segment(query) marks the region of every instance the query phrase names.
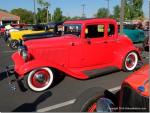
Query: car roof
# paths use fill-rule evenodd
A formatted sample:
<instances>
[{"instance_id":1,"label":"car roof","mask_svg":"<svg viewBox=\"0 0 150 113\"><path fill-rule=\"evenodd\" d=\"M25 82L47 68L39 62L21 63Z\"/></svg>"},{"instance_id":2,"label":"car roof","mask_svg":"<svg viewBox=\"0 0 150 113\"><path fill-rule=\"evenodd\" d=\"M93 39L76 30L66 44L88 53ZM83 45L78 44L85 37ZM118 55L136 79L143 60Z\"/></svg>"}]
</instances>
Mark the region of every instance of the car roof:
<instances>
[{"instance_id":1,"label":"car roof","mask_svg":"<svg viewBox=\"0 0 150 113\"><path fill-rule=\"evenodd\" d=\"M93 18L91 19L87 19L73 20L65 21L64 24L86 24L94 22L105 22L105 23L109 22L116 23L116 20L109 18Z\"/></svg>"}]
</instances>

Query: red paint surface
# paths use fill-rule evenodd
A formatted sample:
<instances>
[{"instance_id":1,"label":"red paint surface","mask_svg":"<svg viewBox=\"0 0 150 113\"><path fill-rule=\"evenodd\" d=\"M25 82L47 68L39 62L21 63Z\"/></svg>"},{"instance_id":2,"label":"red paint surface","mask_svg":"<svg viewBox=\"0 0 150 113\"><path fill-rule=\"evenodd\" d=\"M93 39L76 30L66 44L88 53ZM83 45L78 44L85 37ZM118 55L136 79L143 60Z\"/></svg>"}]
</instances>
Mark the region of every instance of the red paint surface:
<instances>
[{"instance_id":1,"label":"red paint surface","mask_svg":"<svg viewBox=\"0 0 150 113\"><path fill-rule=\"evenodd\" d=\"M15 53L12 57L15 64L15 71L20 75L18 76L23 76L27 73L36 68L43 67L52 67L62 71L73 77L80 79L88 79L89 77L83 73L83 71L96 69L105 68L109 66L117 67L118 69L122 69L122 65L125 57L128 53L132 51L137 51L135 52L139 53L138 49L134 46L131 40L127 37L123 35L122 36L118 35L118 30L117 25L115 20L111 19L91 19L89 20L68 21L63 24L81 24L82 26L81 34L80 38L75 37L77 36L69 35L65 35L60 37L41 39L36 40L32 40L25 42L26 47L27 45L28 52L32 57L32 59L26 62L24 62L21 56L17 53ZM92 25L95 24L103 24L105 25L105 29L104 37L102 38L91 39L89 44L88 40L85 37L85 29L87 25ZM115 33L112 37L108 36L108 25L112 23L115 27Z\"/></svg>"}]
</instances>

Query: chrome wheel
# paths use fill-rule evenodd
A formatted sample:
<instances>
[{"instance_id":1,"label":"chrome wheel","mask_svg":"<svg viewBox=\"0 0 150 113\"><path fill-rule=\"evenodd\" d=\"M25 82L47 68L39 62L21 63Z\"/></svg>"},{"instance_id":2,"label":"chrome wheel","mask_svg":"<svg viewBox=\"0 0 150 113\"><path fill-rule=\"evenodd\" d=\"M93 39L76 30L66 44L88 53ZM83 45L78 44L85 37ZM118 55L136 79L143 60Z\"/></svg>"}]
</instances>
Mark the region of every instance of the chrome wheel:
<instances>
[{"instance_id":1,"label":"chrome wheel","mask_svg":"<svg viewBox=\"0 0 150 113\"><path fill-rule=\"evenodd\" d=\"M33 71L29 73L28 80L27 78L28 85L30 88L31 89L35 91L43 91L49 88L51 85L53 81L53 74L51 70L52 69L46 68L40 68L42 69L33 70Z\"/></svg>"},{"instance_id":2,"label":"chrome wheel","mask_svg":"<svg viewBox=\"0 0 150 113\"><path fill-rule=\"evenodd\" d=\"M134 70L137 65L138 61L138 58L137 53L133 52L132 52L128 54L125 60L125 66L126 70L130 71Z\"/></svg>"}]
</instances>

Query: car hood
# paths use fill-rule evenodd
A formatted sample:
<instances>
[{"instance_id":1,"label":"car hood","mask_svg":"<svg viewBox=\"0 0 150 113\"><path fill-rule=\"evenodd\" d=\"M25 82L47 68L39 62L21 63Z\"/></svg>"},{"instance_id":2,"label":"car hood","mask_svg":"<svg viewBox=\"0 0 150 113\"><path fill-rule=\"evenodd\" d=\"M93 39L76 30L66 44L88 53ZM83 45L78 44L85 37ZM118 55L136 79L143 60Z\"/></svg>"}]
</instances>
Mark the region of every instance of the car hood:
<instances>
[{"instance_id":1,"label":"car hood","mask_svg":"<svg viewBox=\"0 0 150 113\"><path fill-rule=\"evenodd\" d=\"M62 45L66 46L69 42L69 40L73 39L72 38L68 36L62 36L60 37L53 37L45 38L43 37L42 39L38 39L25 41L24 45L28 48L32 48L30 49L36 48L40 48L47 47L47 48L51 47L55 47L64 46Z\"/></svg>"},{"instance_id":2,"label":"car hood","mask_svg":"<svg viewBox=\"0 0 150 113\"><path fill-rule=\"evenodd\" d=\"M26 41L36 39L41 39L45 38L56 37L56 33L52 32L41 32L43 33L39 33L29 34L23 35L23 40Z\"/></svg>"},{"instance_id":3,"label":"car hood","mask_svg":"<svg viewBox=\"0 0 150 113\"><path fill-rule=\"evenodd\" d=\"M125 79L122 86L126 85L127 84L135 90L141 94L145 96L149 96L149 79L148 75L149 71L149 65L146 65L142 67L142 68L135 72L131 75ZM145 90L144 93L142 90L142 92L138 89L140 86L144 86Z\"/></svg>"}]
</instances>

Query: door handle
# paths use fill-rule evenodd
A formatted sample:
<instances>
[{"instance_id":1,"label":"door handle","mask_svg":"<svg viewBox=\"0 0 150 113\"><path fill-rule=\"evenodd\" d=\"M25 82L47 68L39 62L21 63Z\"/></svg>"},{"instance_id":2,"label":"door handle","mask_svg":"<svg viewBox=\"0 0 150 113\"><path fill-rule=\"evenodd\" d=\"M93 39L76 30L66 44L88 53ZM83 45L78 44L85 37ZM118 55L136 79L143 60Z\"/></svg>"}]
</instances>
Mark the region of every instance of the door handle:
<instances>
[{"instance_id":1,"label":"door handle","mask_svg":"<svg viewBox=\"0 0 150 113\"><path fill-rule=\"evenodd\" d=\"M109 41L104 41L105 44L109 43L107 42Z\"/></svg>"},{"instance_id":2,"label":"door handle","mask_svg":"<svg viewBox=\"0 0 150 113\"><path fill-rule=\"evenodd\" d=\"M70 43L71 46L75 46L75 43L73 42Z\"/></svg>"}]
</instances>

